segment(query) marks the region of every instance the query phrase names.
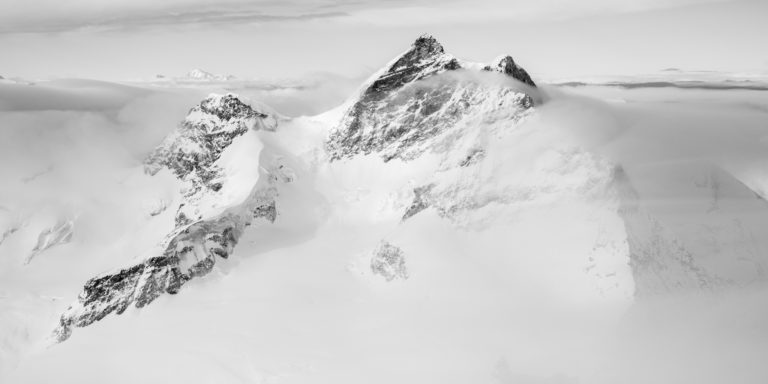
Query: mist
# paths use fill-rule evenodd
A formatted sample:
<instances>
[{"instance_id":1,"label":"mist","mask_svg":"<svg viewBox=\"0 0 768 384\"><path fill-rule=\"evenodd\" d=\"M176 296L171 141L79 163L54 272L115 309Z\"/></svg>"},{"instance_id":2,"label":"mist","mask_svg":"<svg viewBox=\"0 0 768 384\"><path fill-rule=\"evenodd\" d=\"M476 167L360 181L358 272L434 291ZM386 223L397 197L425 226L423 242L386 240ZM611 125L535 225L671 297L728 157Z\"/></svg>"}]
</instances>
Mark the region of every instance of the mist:
<instances>
[{"instance_id":1,"label":"mist","mask_svg":"<svg viewBox=\"0 0 768 384\"><path fill-rule=\"evenodd\" d=\"M141 366L166 380L181 382L305 382L316 375L320 382L342 382L350 377L390 383L404 372L415 382L559 383L762 383L768 375L768 306L768 289L762 284L713 291L687 292L638 299L633 302L602 302L579 305L558 295L559 287L548 287L528 267L546 268L545 262L516 257L510 263L519 268L506 277L486 281L485 276L497 276L494 249L507 249L491 240L504 237L505 227L486 233L456 230L431 213L386 236L397 238L414 257L409 263L415 276L429 276L412 287L374 283L360 288L344 269L350 253L359 252L385 232L381 224L372 225L369 234L355 224L308 208L310 194L288 189L286 194L300 204L285 207L285 221L250 238L265 254L234 256L233 265L152 307L99 322L59 346L43 343L61 313L89 277L129 264L162 238L146 227L138 239L124 235L145 225L143 220L161 199L170 206L176 200L170 179L150 179L140 170L143 159L210 90L197 88L167 88L74 81L29 86L0 86L0 211L2 231L22 222L27 231L0 244L0 375L47 383L53 377L80 378L83 383L142 381L143 371L125 368ZM733 90L621 89L598 87L557 87L542 85L535 112L523 124L539 137L564 139L625 169L649 208L683 228L692 202L704 200L696 184L669 181L694 179L722 170L765 198L768 187L768 92ZM235 90L256 103L264 103L279 112L286 139L297 134L296 122L341 104L352 85L322 82L305 90ZM25 267L23 261L38 233L61 217L77 217L73 244L52 248ZM368 159L362 168L349 168L360 179L352 182L349 190L376 189L375 181L410 177L405 171L386 171L380 162ZM448 80L498 84L501 75L451 75ZM307 222L318 226L312 239L295 239L290 226ZM308 167L298 172L313 193L327 192ZM721 201L747 199L723 188ZM56 273L74 264L71 274ZM98 358L96 362L83 361L83 356ZM422 86L446 80L438 77Z\"/></svg>"}]
</instances>

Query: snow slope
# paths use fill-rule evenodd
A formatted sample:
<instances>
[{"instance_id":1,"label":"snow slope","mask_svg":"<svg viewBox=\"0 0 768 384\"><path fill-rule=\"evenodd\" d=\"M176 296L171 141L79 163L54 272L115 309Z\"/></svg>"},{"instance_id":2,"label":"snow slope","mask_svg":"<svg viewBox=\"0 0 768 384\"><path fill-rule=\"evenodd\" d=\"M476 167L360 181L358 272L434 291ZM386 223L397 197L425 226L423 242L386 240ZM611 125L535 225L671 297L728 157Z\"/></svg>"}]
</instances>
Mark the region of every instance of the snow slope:
<instances>
[{"instance_id":1,"label":"snow slope","mask_svg":"<svg viewBox=\"0 0 768 384\"><path fill-rule=\"evenodd\" d=\"M125 171L126 204L138 208L127 214L112 258L89 237L79 238L82 217L75 215L74 236L31 261L22 276L3 275L2 324L3 382L217 383L466 382L509 383L723 382L717 362L743 374L744 383L767 377L758 367L768 345L756 342L740 344L742 336L763 335L766 313L746 311L765 297L761 290L730 307L703 305L677 318L653 317L672 308L688 308L689 297L731 288L758 289L763 282L766 203L724 168L681 163L673 170L648 164L625 164L585 139L583 129L614 121L601 104L540 89L506 55L487 68L453 59L432 37L425 36L376 75L346 105L318 116L280 120L233 95L211 95L191 110L184 122L149 156L144 166ZM31 228L9 210L2 214L5 235L1 250L56 227L58 215ZM717 345L733 349L747 344L750 352L718 357L699 336L711 334L725 323ZM646 356L677 363L659 376L639 362ZM684 298L648 315L638 309L659 297ZM694 319L702 333L663 330L665 339L654 343L658 324L689 330ZM57 287L46 281L56 269L73 271ZM626 316L638 322L623 337ZM48 339L55 328L58 342Z\"/></svg>"},{"instance_id":2,"label":"snow slope","mask_svg":"<svg viewBox=\"0 0 768 384\"><path fill-rule=\"evenodd\" d=\"M272 170L260 167L260 157L263 147L253 132L260 129L274 129L276 122L274 117L255 111L232 95L212 95L191 110L183 124L164 141L146 161L146 171L153 176L166 166L182 183L181 190L182 198L175 214L175 226L160 246L163 250L138 264L107 275L96 277L87 282L77 301L65 311L55 332L55 339L60 342L70 337L74 327L84 327L102 319L113 312L121 314L130 306L142 308L164 293L176 294L189 280L208 274L219 258L228 259L245 228L255 218L275 219L275 191L272 183L292 181L284 176L286 171L281 169Z\"/></svg>"}]
</instances>

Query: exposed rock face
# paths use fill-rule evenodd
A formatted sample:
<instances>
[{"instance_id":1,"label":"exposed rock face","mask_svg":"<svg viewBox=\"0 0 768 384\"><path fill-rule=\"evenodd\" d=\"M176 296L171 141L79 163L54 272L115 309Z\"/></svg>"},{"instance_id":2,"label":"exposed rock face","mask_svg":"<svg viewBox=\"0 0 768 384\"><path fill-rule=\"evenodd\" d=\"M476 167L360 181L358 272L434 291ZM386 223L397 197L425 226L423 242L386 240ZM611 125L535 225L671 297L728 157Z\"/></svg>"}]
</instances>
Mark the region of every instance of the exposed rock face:
<instances>
[{"instance_id":1,"label":"exposed rock face","mask_svg":"<svg viewBox=\"0 0 768 384\"><path fill-rule=\"evenodd\" d=\"M331 133L326 146L332 161L360 154L380 153L386 162L397 157L404 160L412 159L429 149L425 142L437 136L446 135L455 127L473 118L473 112L483 109L507 111L512 120L521 119L534 103L533 98L520 90L506 85L490 86L472 81L458 75L459 70L473 71L480 66L470 63L464 63L447 53L437 40L430 36L422 36L415 41L410 49L399 57L366 87L359 99L347 112L340 125ZM530 86L536 86L526 72L515 64L509 55L482 69L500 72ZM454 72L456 76L437 76Z\"/></svg>"},{"instance_id":2,"label":"exposed rock face","mask_svg":"<svg viewBox=\"0 0 768 384\"><path fill-rule=\"evenodd\" d=\"M374 274L384 277L387 281L391 281L395 279L408 279L408 273L405 264L405 260L403 252L400 248L393 245L383 240L374 251L370 264L371 270Z\"/></svg>"},{"instance_id":3,"label":"exposed rock face","mask_svg":"<svg viewBox=\"0 0 768 384\"><path fill-rule=\"evenodd\" d=\"M767 207L746 187L725 172L709 172L678 187L687 194L675 208L686 212L684 216L643 201L622 173L613 171L618 165L569 141L556 139L530 125L518 123L534 113L535 84L526 71L509 56L502 56L487 65L465 63L448 54L434 38L425 36L416 40L411 48L374 77L329 136L325 146L332 161L373 153L388 161L393 159L411 161L427 153L435 155L424 163L435 161L433 172L414 181L411 198L403 204L402 222L406 222L428 209L456 226L475 229L502 223L537 206L550 207L566 200L571 207L583 204L599 212L611 228L597 228L599 236L585 261L585 274L593 276L601 294L623 295L631 290L636 297L677 291L696 291L766 280L765 249L761 241L764 225L752 212L763 212ZM485 81L466 81L483 72L497 72L523 83L515 88L496 78ZM523 173L509 162L529 164ZM701 192L691 191L693 185Z\"/></svg>"},{"instance_id":4,"label":"exposed rock face","mask_svg":"<svg viewBox=\"0 0 768 384\"><path fill-rule=\"evenodd\" d=\"M485 150L481 148L473 148L468 151L466 157L458 165L462 167L467 167L476 164L481 161L482 161L485 156Z\"/></svg>"},{"instance_id":5,"label":"exposed rock face","mask_svg":"<svg viewBox=\"0 0 768 384\"><path fill-rule=\"evenodd\" d=\"M245 226L244 218L226 216L213 221L201 221L169 236L169 242L163 254L117 272L89 280L75 303L62 315L59 328L55 332L58 340L62 341L69 337L73 327L83 327L101 319L113 312L121 314L131 305L140 308L149 304L164 293L176 294L186 282L196 277L203 276L211 271L218 258L228 258Z\"/></svg>"},{"instance_id":6,"label":"exposed rock face","mask_svg":"<svg viewBox=\"0 0 768 384\"><path fill-rule=\"evenodd\" d=\"M413 189L414 196L413 200L411 204L403 216L402 220L404 221L422 211L430 206L429 195L431 190L434 188L435 184L430 184L428 185L419 187Z\"/></svg>"},{"instance_id":7,"label":"exposed rock face","mask_svg":"<svg viewBox=\"0 0 768 384\"><path fill-rule=\"evenodd\" d=\"M225 150L238 138L250 130L262 130L273 131L277 125L276 118L254 109L240 100L233 94L211 95L191 110L178 129L167 137L164 141L145 161L145 171L152 176L165 167L169 169L180 179L186 182L187 186L183 191L186 201L179 206L176 216L177 226L185 225L204 218L198 206L199 201L220 191L226 178L217 162Z\"/></svg>"},{"instance_id":8,"label":"exposed rock face","mask_svg":"<svg viewBox=\"0 0 768 384\"><path fill-rule=\"evenodd\" d=\"M484 67L484 70L489 71L497 71L506 74L528 85L535 87L536 85L526 71L515 63L512 57L507 55L497 58L492 65Z\"/></svg>"},{"instance_id":9,"label":"exposed rock face","mask_svg":"<svg viewBox=\"0 0 768 384\"><path fill-rule=\"evenodd\" d=\"M274 130L277 124L275 118L251 108L232 94L226 95L212 95L190 111L186 119L176 131L167 137L163 143L145 160L145 170L153 175L165 167L173 171L179 179L189 178L200 183L200 187L215 189L217 184L211 182L217 175L217 168L212 166L234 139L242 135L250 129L261 129Z\"/></svg>"},{"instance_id":10,"label":"exposed rock face","mask_svg":"<svg viewBox=\"0 0 768 384\"><path fill-rule=\"evenodd\" d=\"M224 151L251 129L275 129L275 119L253 109L231 94L226 96L212 95L192 110L176 132L172 133L145 162L147 173L154 175L164 166L182 180L186 192L176 214L176 227L165 239L163 253L120 271L91 279L85 285L77 301L66 310L54 335L59 342L70 336L74 327L84 327L114 312L121 315L131 304L137 308L146 306L165 293L175 294L191 279L205 275L210 272L219 258L228 258L245 228L256 218L272 222L277 218L275 183L290 181L283 175L291 171L281 167L279 172L270 172L262 177L257 174L252 175L253 180L233 180L217 162ZM251 192L240 201L231 201L228 208L220 212L200 211L201 202L224 199L218 193L229 182L241 184L245 182L253 185Z\"/></svg>"}]
</instances>

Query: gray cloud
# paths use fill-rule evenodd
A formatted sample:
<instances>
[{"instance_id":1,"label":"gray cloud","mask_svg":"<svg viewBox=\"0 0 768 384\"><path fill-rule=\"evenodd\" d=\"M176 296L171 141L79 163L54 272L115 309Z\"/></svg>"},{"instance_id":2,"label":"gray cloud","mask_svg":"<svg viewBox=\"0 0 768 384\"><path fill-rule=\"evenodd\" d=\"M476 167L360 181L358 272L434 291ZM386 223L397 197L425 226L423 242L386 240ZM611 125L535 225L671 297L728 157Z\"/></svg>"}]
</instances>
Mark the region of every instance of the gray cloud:
<instances>
[{"instance_id":1,"label":"gray cloud","mask_svg":"<svg viewBox=\"0 0 768 384\"><path fill-rule=\"evenodd\" d=\"M566 18L606 12L611 13L633 12L701 3L702 0L588 0L577 5L567 0L552 0L545 2L534 2L519 0L483 0L479 2L466 0L297 0L282 1L262 0L231 0L213 5L200 0L169 0L161 2L146 0L119 0L107 2L92 0L73 0L64 6L59 2L51 0L30 0L9 4L0 4L0 34L21 33L52 33L87 30L115 30L173 25L209 25L283 22L328 19L354 16L353 20L364 23L417 25L444 22L465 22L469 20L524 20L534 18ZM704 3L735 0L703 0Z\"/></svg>"},{"instance_id":2,"label":"gray cloud","mask_svg":"<svg viewBox=\"0 0 768 384\"><path fill-rule=\"evenodd\" d=\"M142 13L131 15L100 18L64 18L28 23L4 23L0 28L0 33L51 33L84 30L110 30L169 25L223 24L262 23L285 21L300 21L318 19L323 19L348 16L346 12L325 12L303 13L290 15L270 14L252 10L236 10L202 11L190 10L186 11L159 13Z\"/></svg>"},{"instance_id":3,"label":"gray cloud","mask_svg":"<svg viewBox=\"0 0 768 384\"><path fill-rule=\"evenodd\" d=\"M768 84L761 82L747 80L741 81L730 81L726 80L721 82L689 81L650 81L593 83L576 81L551 84L557 86L573 87L596 86L600 86L617 87L627 89L656 88L698 89L699 90L747 90L764 91L768 90Z\"/></svg>"},{"instance_id":4,"label":"gray cloud","mask_svg":"<svg viewBox=\"0 0 768 384\"><path fill-rule=\"evenodd\" d=\"M352 11L368 9L381 9L427 2L427 0L410 1L400 0L293 0L283 1L261 0L231 0L213 5L201 0L171 0L160 2L148 0L120 1L111 1L107 4L93 0L74 0L64 8L52 0L30 0L29 4L0 4L0 34L19 33L52 33L87 30L115 30L172 25L206 25L263 23L301 21L335 18L349 16Z\"/></svg>"}]
</instances>

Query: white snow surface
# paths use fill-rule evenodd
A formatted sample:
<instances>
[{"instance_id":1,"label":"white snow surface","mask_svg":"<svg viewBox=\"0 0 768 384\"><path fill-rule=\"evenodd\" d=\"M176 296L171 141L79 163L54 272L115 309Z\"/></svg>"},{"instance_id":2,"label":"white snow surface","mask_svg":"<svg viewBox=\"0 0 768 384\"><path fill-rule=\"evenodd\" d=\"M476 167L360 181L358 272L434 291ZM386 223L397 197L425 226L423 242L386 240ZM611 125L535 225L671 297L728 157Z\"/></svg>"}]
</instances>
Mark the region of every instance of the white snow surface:
<instances>
[{"instance_id":1,"label":"white snow surface","mask_svg":"<svg viewBox=\"0 0 768 384\"><path fill-rule=\"evenodd\" d=\"M768 208L741 181L721 167L681 166L672 171L634 163L626 167L642 220L628 221L622 213L627 201L615 184L618 162L603 145L610 140L589 130L618 118L605 105L557 94L552 100L515 125L493 120L463 127L460 134L440 138L442 147L410 161L393 160L385 164L377 153L329 163L322 145L345 110L285 121L276 131L251 130L236 139L217 161L228 181L222 190L195 202L208 218L243 200L267 170L290 169L282 175L293 182L277 185L277 221L249 226L230 259L217 263L214 273L188 283L178 295L164 295L145 308L111 316L77 331L66 342L51 346L47 341L63 310L73 301L86 279L155 254L164 234L173 228L174 209L159 210L157 205L179 206L178 184L167 171L150 178L137 168L122 169L110 201L119 201L125 210L106 212L114 227L93 218L94 210L76 216L71 242L51 248L23 266L24 254L56 219L0 210L2 232L17 228L0 243L0 382L5 383L484 383L716 383L728 379L749 383L768 377L760 364L767 351L766 310L745 310L763 302L764 291L719 296L715 306L700 296L675 296L647 307L636 299L637 288L666 293L700 289L680 283L689 277L678 259L659 257L660 269L639 276L631 261L630 238L639 234L648 242L644 251L662 256L691 254L706 275L745 283L758 280L766 259ZM370 271L370 255L384 241L401 248L409 278L388 281ZM404 221L403 215L414 200L414 188L433 184L429 207ZM483 150L482 160L467 166L458 165L474 150ZM744 347L745 352L727 356L714 352ZM737 374L723 375L717 364ZM694 197L690 205L673 202ZM703 340L698 336L723 331ZM650 373L644 361L654 362Z\"/></svg>"},{"instance_id":2,"label":"white snow surface","mask_svg":"<svg viewBox=\"0 0 768 384\"><path fill-rule=\"evenodd\" d=\"M209 72L199 69L192 69L183 77L181 79L201 81L224 81L232 79L233 77L229 75L225 75L213 74Z\"/></svg>"}]
</instances>

